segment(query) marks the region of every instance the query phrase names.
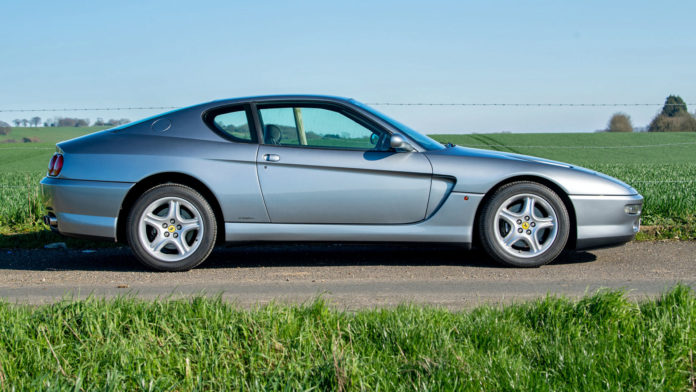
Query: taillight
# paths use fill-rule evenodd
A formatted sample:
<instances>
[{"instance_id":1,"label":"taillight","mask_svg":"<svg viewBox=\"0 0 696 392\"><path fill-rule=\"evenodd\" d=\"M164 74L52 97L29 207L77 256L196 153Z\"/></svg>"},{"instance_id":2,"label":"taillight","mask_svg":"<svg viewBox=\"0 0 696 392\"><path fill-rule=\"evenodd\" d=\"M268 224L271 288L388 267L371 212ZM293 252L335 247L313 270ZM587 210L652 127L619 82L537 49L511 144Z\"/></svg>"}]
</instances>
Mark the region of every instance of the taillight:
<instances>
[{"instance_id":1,"label":"taillight","mask_svg":"<svg viewBox=\"0 0 696 392\"><path fill-rule=\"evenodd\" d=\"M48 175L51 176L55 176L59 175L62 169L64 160L63 155L59 153L55 153L52 157L49 163L48 170Z\"/></svg>"}]
</instances>

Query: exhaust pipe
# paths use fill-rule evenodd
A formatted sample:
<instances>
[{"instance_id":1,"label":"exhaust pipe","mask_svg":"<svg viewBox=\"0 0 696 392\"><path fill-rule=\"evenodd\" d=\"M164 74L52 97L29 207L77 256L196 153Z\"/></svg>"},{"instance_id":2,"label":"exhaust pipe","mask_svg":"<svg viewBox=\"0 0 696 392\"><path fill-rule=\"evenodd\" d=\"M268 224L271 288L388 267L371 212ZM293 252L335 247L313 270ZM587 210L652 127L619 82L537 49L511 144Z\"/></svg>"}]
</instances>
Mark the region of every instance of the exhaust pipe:
<instances>
[{"instance_id":1,"label":"exhaust pipe","mask_svg":"<svg viewBox=\"0 0 696 392\"><path fill-rule=\"evenodd\" d=\"M57 218L54 216L49 215L45 215L43 218L43 222L47 225L51 227L57 227Z\"/></svg>"}]
</instances>

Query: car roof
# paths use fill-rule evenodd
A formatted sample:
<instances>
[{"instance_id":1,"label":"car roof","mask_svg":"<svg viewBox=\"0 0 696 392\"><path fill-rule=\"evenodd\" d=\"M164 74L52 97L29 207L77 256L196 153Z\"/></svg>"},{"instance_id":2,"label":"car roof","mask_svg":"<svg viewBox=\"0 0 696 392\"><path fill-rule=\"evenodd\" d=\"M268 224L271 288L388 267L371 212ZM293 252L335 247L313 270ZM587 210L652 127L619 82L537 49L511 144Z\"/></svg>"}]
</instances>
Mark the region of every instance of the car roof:
<instances>
[{"instance_id":1,"label":"car roof","mask_svg":"<svg viewBox=\"0 0 696 392\"><path fill-rule=\"evenodd\" d=\"M265 95L220 99L210 101L191 105L173 109L169 111L157 114L126 124L121 125L110 129L110 131L114 131L132 127L132 126L164 117L181 114L186 115L190 113L197 113L222 106L250 103L281 102L284 101L304 101L327 102L356 104L355 100L351 98L323 95L299 94L286 94L284 95Z\"/></svg>"},{"instance_id":2,"label":"car roof","mask_svg":"<svg viewBox=\"0 0 696 392\"><path fill-rule=\"evenodd\" d=\"M127 124L112 129L118 129L127 127L131 125L156 118L180 113L205 111L211 109L222 106L250 103L267 103L287 101L308 101L332 103L347 104L352 104L354 107L357 102L355 99L336 96L304 94L285 94L281 95L265 95L220 99L205 102L174 109L167 112L157 114L153 116Z\"/></svg>"},{"instance_id":3,"label":"car roof","mask_svg":"<svg viewBox=\"0 0 696 392\"><path fill-rule=\"evenodd\" d=\"M251 96L234 98L220 99L211 101L203 104L207 106L243 103L251 103L270 102L294 100L299 100L329 102L347 103L355 100L348 98L336 96L305 94L283 94L281 95L267 95Z\"/></svg>"}]
</instances>

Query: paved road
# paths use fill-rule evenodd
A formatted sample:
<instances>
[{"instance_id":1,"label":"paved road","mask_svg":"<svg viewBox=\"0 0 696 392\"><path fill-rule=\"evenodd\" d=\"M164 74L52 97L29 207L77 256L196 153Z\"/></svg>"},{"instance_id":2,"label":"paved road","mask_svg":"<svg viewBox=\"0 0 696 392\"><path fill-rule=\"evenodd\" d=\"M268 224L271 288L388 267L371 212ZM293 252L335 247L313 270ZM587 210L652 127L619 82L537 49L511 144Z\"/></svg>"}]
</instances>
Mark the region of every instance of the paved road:
<instances>
[{"instance_id":1,"label":"paved road","mask_svg":"<svg viewBox=\"0 0 696 392\"><path fill-rule=\"evenodd\" d=\"M627 289L631 297L637 299L655 295L679 281L696 288L696 242L643 242L610 249L574 253L556 263L536 269L500 268L479 252L431 245L252 245L217 249L206 263L189 272L173 273L152 272L141 267L127 248L102 249L92 253L74 250L0 250L0 297L10 302L43 303L55 301L66 296L84 297L88 295L111 296L128 294L148 298L201 294L220 295L243 306L266 303L272 300L283 302L304 302L321 295L341 308L388 306L404 302L428 303L455 309L469 307L483 302L492 303L516 301L538 297L550 293L574 297L604 287Z\"/></svg>"}]
</instances>

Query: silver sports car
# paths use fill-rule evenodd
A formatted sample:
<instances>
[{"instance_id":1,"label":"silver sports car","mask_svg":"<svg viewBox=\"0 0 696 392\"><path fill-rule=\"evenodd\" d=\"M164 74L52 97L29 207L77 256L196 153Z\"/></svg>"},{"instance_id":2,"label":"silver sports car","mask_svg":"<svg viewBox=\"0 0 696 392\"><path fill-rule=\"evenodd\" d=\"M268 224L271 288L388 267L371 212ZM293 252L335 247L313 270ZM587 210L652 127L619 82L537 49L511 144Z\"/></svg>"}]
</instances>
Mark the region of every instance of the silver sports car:
<instances>
[{"instance_id":1,"label":"silver sports car","mask_svg":"<svg viewBox=\"0 0 696 392\"><path fill-rule=\"evenodd\" d=\"M643 198L630 186L606 175L558 162L528 156L443 145L353 99L305 95L252 97L215 101L181 109L58 144L46 177L41 181L47 213L43 220L55 231L70 236L105 238L129 244L137 258L152 268L170 271L188 270L203 262L219 242L280 241L328 241L454 243L467 247L478 244L496 261L512 266L535 267L554 261L565 249L585 249L620 244L631 240L639 229Z\"/></svg>"}]
</instances>

